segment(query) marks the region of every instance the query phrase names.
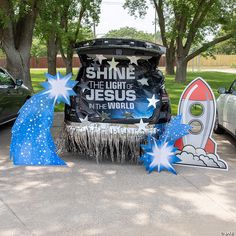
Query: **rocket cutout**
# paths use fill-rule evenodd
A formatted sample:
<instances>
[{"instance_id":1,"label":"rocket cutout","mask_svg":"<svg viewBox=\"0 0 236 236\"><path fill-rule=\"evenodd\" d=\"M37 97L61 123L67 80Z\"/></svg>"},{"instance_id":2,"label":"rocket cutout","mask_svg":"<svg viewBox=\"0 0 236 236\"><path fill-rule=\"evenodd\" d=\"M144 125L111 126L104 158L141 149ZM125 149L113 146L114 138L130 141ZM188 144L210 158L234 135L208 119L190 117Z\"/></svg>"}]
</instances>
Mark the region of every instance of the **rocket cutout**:
<instances>
[{"instance_id":1,"label":"rocket cutout","mask_svg":"<svg viewBox=\"0 0 236 236\"><path fill-rule=\"evenodd\" d=\"M216 104L214 95L211 89L207 83L203 79L199 77L190 83L184 91L180 99L178 111L179 114L182 114L182 122L185 124L189 124L192 128L189 134L178 140L175 145L178 149L178 157L183 161L178 164L212 168L228 169L227 165L224 161L220 159L217 153L217 146L216 142L212 138L212 133L215 122L216 110Z\"/></svg>"}]
</instances>

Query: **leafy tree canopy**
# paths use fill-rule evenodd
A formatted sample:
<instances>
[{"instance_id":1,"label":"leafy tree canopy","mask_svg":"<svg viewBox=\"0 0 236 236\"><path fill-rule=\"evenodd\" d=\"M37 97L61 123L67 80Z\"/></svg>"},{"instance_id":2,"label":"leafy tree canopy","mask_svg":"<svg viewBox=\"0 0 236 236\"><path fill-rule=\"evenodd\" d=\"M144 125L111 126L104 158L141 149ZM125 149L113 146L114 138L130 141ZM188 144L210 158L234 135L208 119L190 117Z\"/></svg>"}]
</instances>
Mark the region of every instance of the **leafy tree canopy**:
<instances>
[{"instance_id":1,"label":"leafy tree canopy","mask_svg":"<svg viewBox=\"0 0 236 236\"><path fill-rule=\"evenodd\" d=\"M38 58L41 57L45 57L47 54L47 50L45 42L41 39L37 37L34 37L33 39L31 51L31 56Z\"/></svg>"},{"instance_id":2,"label":"leafy tree canopy","mask_svg":"<svg viewBox=\"0 0 236 236\"><path fill-rule=\"evenodd\" d=\"M172 59L175 54L177 67L176 81L182 82L186 80L186 70L188 61L207 50L211 47L234 36L236 28L235 26L236 4L235 0L155 0L147 1L139 0L126 0L124 7L128 9L131 15L142 17L146 14L147 7L155 7L158 18L158 22L160 29L163 44L167 49L167 60L171 55ZM218 37L220 31L225 33L219 36ZM172 64L174 63L173 60L169 60Z\"/></svg>"},{"instance_id":3,"label":"leafy tree canopy","mask_svg":"<svg viewBox=\"0 0 236 236\"><path fill-rule=\"evenodd\" d=\"M1 48L0 50L0 58L5 58L5 54L2 50Z\"/></svg>"},{"instance_id":4,"label":"leafy tree canopy","mask_svg":"<svg viewBox=\"0 0 236 236\"><path fill-rule=\"evenodd\" d=\"M232 39L228 41L215 46L214 51L214 53L219 54L234 55L236 55L236 39Z\"/></svg>"},{"instance_id":5,"label":"leafy tree canopy","mask_svg":"<svg viewBox=\"0 0 236 236\"><path fill-rule=\"evenodd\" d=\"M155 42L155 35L150 33L147 33L143 31L140 31L132 27L122 27L122 28L114 30L109 31L105 36L105 37L116 38L128 38L140 40L152 42ZM156 42L158 43L162 43L161 41L161 37L159 32L157 32L156 38Z\"/></svg>"}]
</instances>

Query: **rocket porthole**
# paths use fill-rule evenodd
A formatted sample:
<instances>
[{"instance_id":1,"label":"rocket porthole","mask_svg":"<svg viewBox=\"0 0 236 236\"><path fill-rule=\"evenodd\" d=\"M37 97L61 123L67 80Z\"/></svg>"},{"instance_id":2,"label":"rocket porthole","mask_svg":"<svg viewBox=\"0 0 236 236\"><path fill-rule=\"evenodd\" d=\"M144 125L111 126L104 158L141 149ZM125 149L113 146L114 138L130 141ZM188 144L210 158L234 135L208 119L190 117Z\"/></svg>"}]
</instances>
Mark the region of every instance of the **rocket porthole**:
<instances>
[{"instance_id":1,"label":"rocket porthole","mask_svg":"<svg viewBox=\"0 0 236 236\"><path fill-rule=\"evenodd\" d=\"M189 124L192 128L190 131L191 134L196 135L200 134L201 133L203 129L203 125L200 121L196 120L193 120L189 122Z\"/></svg>"},{"instance_id":2,"label":"rocket porthole","mask_svg":"<svg viewBox=\"0 0 236 236\"><path fill-rule=\"evenodd\" d=\"M195 103L191 105L190 108L190 112L192 116L198 117L202 116L204 112L204 108L202 104L198 103Z\"/></svg>"}]
</instances>

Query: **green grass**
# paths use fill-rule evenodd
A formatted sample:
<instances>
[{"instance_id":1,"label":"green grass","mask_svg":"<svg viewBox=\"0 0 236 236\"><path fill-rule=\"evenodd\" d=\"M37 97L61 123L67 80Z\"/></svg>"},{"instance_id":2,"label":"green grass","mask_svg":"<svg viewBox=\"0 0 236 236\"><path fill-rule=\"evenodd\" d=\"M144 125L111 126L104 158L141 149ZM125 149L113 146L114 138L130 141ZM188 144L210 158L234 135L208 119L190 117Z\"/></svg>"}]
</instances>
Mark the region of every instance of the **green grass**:
<instances>
[{"instance_id":1,"label":"green grass","mask_svg":"<svg viewBox=\"0 0 236 236\"><path fill-rule=\"evenodd\" d=\"M207 72L203 71L205 72L189 72L187 75L187 82L183 84L176 83L174 79L174 76L167 76L166 79L166 88L171 100L172 113L173 115L177 114L178 105L180 97L183 91L188 84L189 83L193 80L198 77L201 77L207 81L212 89L216 97L216 99L219 95L217 91L219 87L222 87L229 88L232 83L236 78L236 75L234 74L218 72Z\"/></svg>"},{"instance_id":2,"label":"green grass","mask_svg":"<svg viewBox=\"0 0 236 236\"><path fill-rule=\"evenodd\" d=\"M194 79L198 77L201 77L207 81L213 90L216 97L218 97L217 89L220 87L224 87L229 88L232 82L236 79L236 75L234 74L218 72L189 72L187 76L187 82L183 84L176 83L174 80L174 76L167 76L166 79L166 88L171 100L172 112L173 115L177 114L177 110L180 96L187 85L189 83ZM46 70L31 70L32 82L35 93L43 89L39 84L45 80L44 72L45 74ZM64 107L63 103L62 105L57 105L56 110L57 111L63 111ZM60 72L65 75L65 70L61 68ZM76 70L73 72L76 73Z\"/></svg>"}]
</instances>

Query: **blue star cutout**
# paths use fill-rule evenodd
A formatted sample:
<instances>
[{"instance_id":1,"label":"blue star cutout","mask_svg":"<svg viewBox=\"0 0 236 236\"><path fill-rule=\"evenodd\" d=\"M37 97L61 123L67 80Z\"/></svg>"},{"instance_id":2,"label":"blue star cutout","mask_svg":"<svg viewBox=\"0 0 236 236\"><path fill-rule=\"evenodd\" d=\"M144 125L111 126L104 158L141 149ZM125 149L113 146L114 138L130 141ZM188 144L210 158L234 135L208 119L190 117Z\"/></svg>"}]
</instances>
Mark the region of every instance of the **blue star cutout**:
<instances>
[{"instance_id":1,"label":"blue star cutout","mask_svg":"<svg viewBox=\"0 0 236 236\"><path fill-rule=\"evenodd\" d=\"M45 92L44 90L43 94L49 94L49 98L54 99L54 105L57 101L57 103L61 103L62 102L67 104L70 105L70 96L75 96L76 94L73 89L74 87L78 82L74 81L71 80L72 75L71 73L63 77L60 73L59 71L55 76L51 75L47 73L45 74L47 78L47 82L44 82L40 84L45 88Z\"/></svg>"},{"instance_id":2,"label":"blue star cutout","mask_svg":"<svg viewBox=\"0 0 236 236\"><path fill-rule=\"evenodd\" d=\"M182 137L188 134L189 134L189 129L190 131L192 127L190 125L182 124L182 115L179 115L171 119L171 121L166 125L164 133L160 136L160 140L166 142L173 142L173 143Z\"/></svg>"},{"instance_id":3,"label":"blue star cutout","mask_svg":"<svg viewBox=\"0 0 236 236\"><path fill-rule=\"evenodd\" d=\"M72 76L70 74L64 77L59 73L56 74L58 75L54 76L47 74L46 75L48 81L41 84L46 89L28 99L20 110L16 121L12 129L12 138L10 148L10 159L13 161L14 165L29 166L66 166L66 164L57 154L57 149L50 131L53 124L54 107L56 102L62 102L70 104L70 96L76 95L72 88L78 83L70 80Z\"/></svg>"},{"instance_id":4,"label":"blue star cutout","mask_svg":"<svg viewBox=\"0 0 236 236\"><path fill-rule=\"evenodd\" d=\"M148 137L148 143L145 145L141 145L142 149L143 149L144 153L140 158L140 160L144 165L147 171L150 173L155 170L159 171L160 172L165 169L169 171L174 174L177 174L173 166L173 164L181 161L175 154L176 150L177 150L171 142L164 142L156 139L150 135Z\"/></svg>"}]
</instances>

